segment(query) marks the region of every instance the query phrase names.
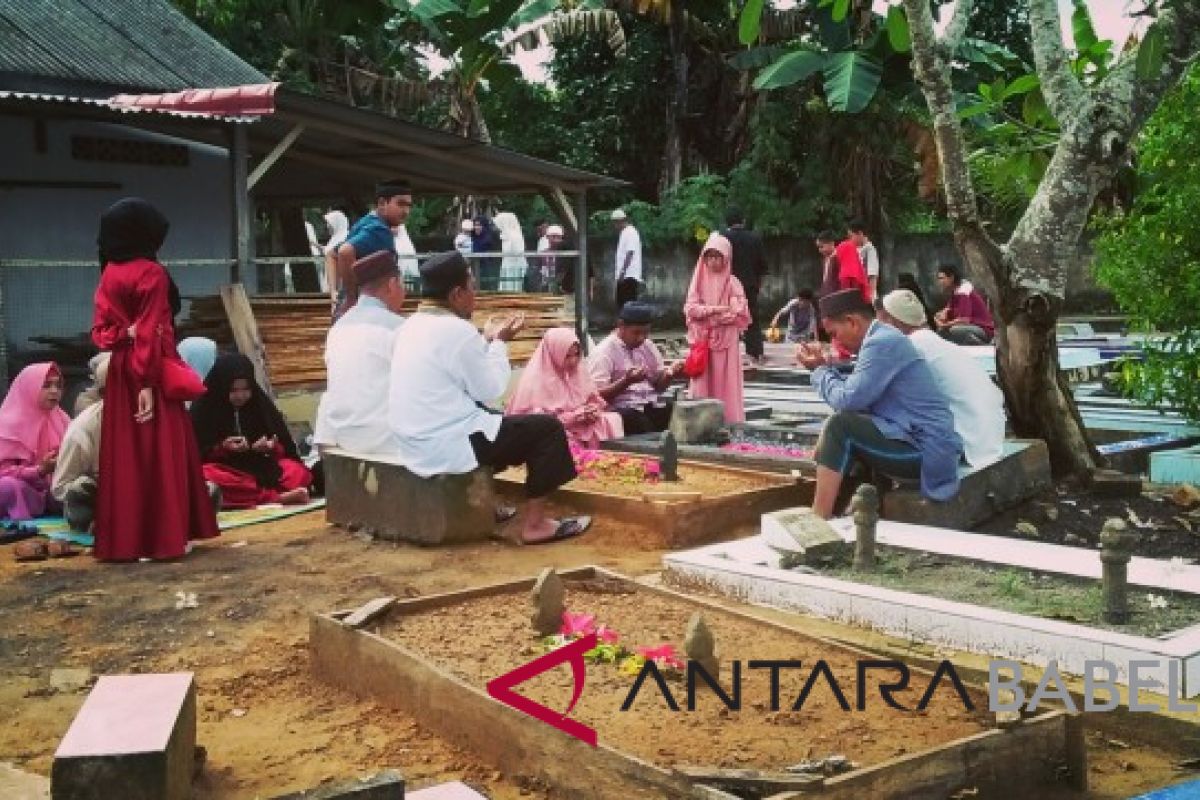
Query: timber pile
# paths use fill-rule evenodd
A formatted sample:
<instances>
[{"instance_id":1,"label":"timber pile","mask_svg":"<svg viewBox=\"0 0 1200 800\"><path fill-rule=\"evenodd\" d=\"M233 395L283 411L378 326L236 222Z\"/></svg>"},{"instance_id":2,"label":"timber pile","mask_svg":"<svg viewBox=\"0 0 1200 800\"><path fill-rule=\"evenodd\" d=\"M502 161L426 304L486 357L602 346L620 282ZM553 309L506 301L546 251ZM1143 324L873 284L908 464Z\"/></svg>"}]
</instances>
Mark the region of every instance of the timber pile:
<instances>
[{"instance_id":1,"label":"timber pile","mask_svg":"<svg viewBox=\"0 0 1200 800\"><path fill-rule=\"evenodd\" d=\"M323 295L265 295L250 298L250 304L265 353L270 379L275 391L308 388L325 383L326 378L323 360L324 344L329 326L329 299ZM526 327L510 345L510 359L514 365L522 365L528 361L547 328L573 323L565 314L565 296L525 294L490 294L478 296L474 324L480 328L489 317L518 313L526 314ZM214 339L222 349L234 349L234 339L220 296L191 297L189 317L180 327L180 336L204 336ZM416 310L420 298L411 298L405 301L404 313L409 314Z\"/></svg>"}]
</instances>

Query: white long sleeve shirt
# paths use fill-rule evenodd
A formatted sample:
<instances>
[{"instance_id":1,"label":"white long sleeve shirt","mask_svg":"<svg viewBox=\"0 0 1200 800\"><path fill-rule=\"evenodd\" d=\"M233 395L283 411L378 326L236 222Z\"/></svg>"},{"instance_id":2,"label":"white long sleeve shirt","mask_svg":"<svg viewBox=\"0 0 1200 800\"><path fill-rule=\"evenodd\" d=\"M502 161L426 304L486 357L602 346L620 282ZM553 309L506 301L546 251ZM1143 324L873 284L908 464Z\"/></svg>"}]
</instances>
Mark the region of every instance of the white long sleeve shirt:
<instances>
[{"instance_id":1,"label":"white long sleeve shirt","mask_svg":"<svg viewBox=\"0 0 1200 800\"><path fill-rule=\"evenodd\" d=\"M500 341L487 342L471 323L441 309L423 310L410 317L396 337L393 352L389 404L389 422L397 444L400 462L418 476L467 473L479 466L470 443L470 435L481 431L490 442L496 438L502 417L479 406L498 399L507 387L511 373L506 344Z\"/></svg>"},{"instance_id":2,"label":"white long sleeve shirt","mask_svg":"<svg viewBox=\"0 0 1200 800\"><path fill-rule=\"evenodd\" d=\"M910 333L909 340L929 366L950 407L956 431L963 441L965 460L973 467L979 468L998 460L1003 454L1006 417L1002 393L979 363L962 348L925 327Z\"/></svg>"},{"instance_id":3,"label":"white long sleeve shirt","mask_svg":"<svg viewBox=\"0 0 1200 800\"><path fill-rule=\"evenodd\" d=\"M319 404L314 433L315 444L339 448L357 454L383 454L395 456L396 448L388 421L387 410L393 343L397 331L404 322L404 318L388 310L381 300L363 294L354 306L332 326L327 337L325 356L327 372L327 388Z\"/></svg>"},{"instance_id":4,"label":"white long sleeve shirt","mask_svg":"<svg viewBox=\"0 0 1200 800\"><path fill-rule=\"evenodd\" d=\"M85 409L68 425L61 443L55 470L51 483L51 495L61 503L65 498L66 491L71 482L82 476L98 477L103 404L102 400Z\"/></svg>"}]
</instances>

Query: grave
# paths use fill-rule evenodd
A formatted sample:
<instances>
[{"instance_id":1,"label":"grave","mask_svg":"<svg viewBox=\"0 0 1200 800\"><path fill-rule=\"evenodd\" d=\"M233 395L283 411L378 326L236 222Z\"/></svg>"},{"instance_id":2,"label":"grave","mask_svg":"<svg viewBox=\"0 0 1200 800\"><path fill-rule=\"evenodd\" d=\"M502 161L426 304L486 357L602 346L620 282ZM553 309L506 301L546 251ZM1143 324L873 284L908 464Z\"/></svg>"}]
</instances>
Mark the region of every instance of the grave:
<instances>
[{"instance_id":1,"label":"grave","mask_svg":"<svg viewBox=\"0 0 1200 800\"><path fill-rule=\"evenodd\" d=\"M326 485L326 515L330 523L346 527L361 527L386 540L401 540L427 545L437 545L486 540L494 529L495 502L491 470L482 468L460 475L446 475L422 478L408 471L399 461L381 456L364 457L331 448L323 454Z\"/></svg>"},{"instance_id":2,"label":"grave","mask_svg":"<svg viewBox=\"0 0 1200 800\"><path fill-rule=\"evenodd\" d=\"M58 747L52 767L51 786L53 800L186 800L191 794L196 734L196 694L193 673L102 676L96 683Z\"/></svg>"},{"instance_id":3,"label":"grave","mask_svg":"<svg viewBox=\"0 0 1200 800\"><path fill-rule=\"evenodd\" d=\"M1153 453L1150 457L1150 479L1153 483L1172 484L1185 484L1200 485L1200 446L1179 450Z\"/></svg>"},{"instance_id":4,"label":"grave","mask_svg":"<svg viewBox=\"0 0 1200 800\"><path fill-rule=\"evenodd\" d=\"M831 702L772 712L746 698L741 712L730 714L720 698L698 681L695 702L682 709L684 687L665 645L655 648L668 690L681 700L679 712L669 711L659 689L645 688L625 714L617 711L634 683L634 675L604 658L584 663L585 638L540 642L527 626L532 578L400 601L371 633L341 624L348 611L312 616L309 647L316 677L427 721L430 730L519 781L533 781L577 800L763 797L766 788L833 800L947 796L962 790L1039 792L1039 787L1063 781L1077 789L1087 785L1082 720L1054 710L1026 718L1005 729L996 728L981 687L966 687L980 711L964 711L959 696L942 686L932 696L929 714L898 710L880 701L853 715L853 734L842 736L848 718ZM584 637L584 624L602 623L622 647L679 639L689 627L696 652L728 659L774 658L821 659L838 679L854 680L856 662L874 657L867 652L660 587L638 583L596 566L562 572L568 592L565 623ZM525 703L541 706L556 723L545 722L489 695L484 688L557 647L572 670L537 668L526 681L512 685ZM833 747L846 771L839 774L803 773L786 769ZM899 702L912 705L933 679L931 672L911 667L913 685L900 691ZM783 675L779 686L790 702L805 676ZM557 728L570 722L593 734L595 742L586 742ZM739 678L729 662L721 665L722 685ZM765 678L746 691L770 691ZM644 674L654 674L641 662L633 663ZM813 742L829 742L815 755Z\"/></svg>"},{"instance_id":5,"label":"grave","mask_svg":"<svg viewBox=\"0 0 1200 800\"><path fill-rule=\"evenodd\" d=\"M664 579L673 585L716 591L742 601L803 612L902 637L914 642L1001 657L1040 666L1055 660L1062 673L1083 674L1087 660L1108 660L1118 664L1118 682L1129 681L1128 663L1141 658L1154 664L1142 673L1165 687L1173 682L1186 697L1200 696L1200 566L1136 557L1128 561L1129 596L1135 611L1127 624L1113 624L1100 616L1102 561L1098 551L881 520L875 534L883 566L863 575L844 565L828 564L816 573L787 569L785 555L760 536L664 555ZM845 518L832 521L833 528L849 543L855 539L854 521Z\"/></svg>"},{"instance_id":6,"label":"grave","mask_svg":"<svg viewBox=\"0 0 1200 800\"><path fill-rule=\"evenodd\" d=\"M599 473L590 478L585 467L578 478L553 492L548 498L558 512L592 514L620 523L637 546L653 549L682 547L717 540L741 526L756 524L761 513L811 502L813 481L795 476L760 472L686 460L678 462L679 481L646 482L630 475ZM497 492L516 503L524 497L524 468L513 468L494 476ZM657 466L657 460L598 451L601 458L622 460L628 463L613 466L617 471L643 473L647 463Z\"/></svg>"},{"instance_id":7,"label":"grave","mask_svg":"<svg viewBox=\"0 0 1200 800\"><path fill-rule=\"evenodd\" d=\"M885 519L966 530L978 526L996 514L1016 506L1048 489L1052 484L1048 453L1045 443L1039 440L1006 440L1001 460L980 468L960 467L960 491L953 500L943 503L932 502L922 497L915 486L900 486L882 494L882 515ZM679 445L679 456L698 462L735 466L747 469L815 477L816 464L808 455L819 433L819 424L806 419L790 427L747 424L733 427L733 441L728 445L706 444ZM656 433L607 441L601 445L606 450L652 455L659 452L661 438ZM736 449L745 443L752 449Z\"/></svg>"}]
</instances>

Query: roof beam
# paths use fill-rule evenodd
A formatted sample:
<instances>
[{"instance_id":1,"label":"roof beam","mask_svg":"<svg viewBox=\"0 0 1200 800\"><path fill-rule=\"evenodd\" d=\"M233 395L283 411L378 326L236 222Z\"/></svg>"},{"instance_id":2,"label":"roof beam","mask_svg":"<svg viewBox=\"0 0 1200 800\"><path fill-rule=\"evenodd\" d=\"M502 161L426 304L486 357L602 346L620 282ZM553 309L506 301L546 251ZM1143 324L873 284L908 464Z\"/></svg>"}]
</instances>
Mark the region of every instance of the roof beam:
<instances>
[{"instance_id":1,"label":"roof beam","mask_svg":"<svg viewBox=\"0 0 1200 800\"><path fill-rule=\"evenodd\" d=\"M257 183L276 162L296 141L305 130L305 125L299 124L291 129L259 163L250 174L247 180L248 188L252 190Z\"/></svg>"}]
</instances>

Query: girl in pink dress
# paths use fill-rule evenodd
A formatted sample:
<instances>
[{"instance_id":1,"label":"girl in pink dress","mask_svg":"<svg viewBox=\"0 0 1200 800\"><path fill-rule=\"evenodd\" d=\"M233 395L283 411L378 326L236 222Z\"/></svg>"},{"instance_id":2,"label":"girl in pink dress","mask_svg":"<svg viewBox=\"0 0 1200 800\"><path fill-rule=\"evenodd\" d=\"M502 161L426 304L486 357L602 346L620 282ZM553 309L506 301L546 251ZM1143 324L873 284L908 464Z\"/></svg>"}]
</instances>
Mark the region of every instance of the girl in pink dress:
<instances>
[{"instance_id":1,"label":"girl in pink dress","mask_svg":"<svg viewBox=\"0 0 1200 800\"><path fill-rule=\"evenodd\" d=\"M738 334L749 326L750 318L746 297L740 281L731 273L732 249L728 239L714 232L708 239L696 264L684 307L689 345L707 339L710 349L708 367L702 375L691 380L690 393L693 398L711 398L723 401L726 423L744 422L743 377Z\"/></svg>"},{"instance_id":2,"label":"girl in pink dress","mask_svg":"<svg viewBox=\"0 0 1200 800\"><path fill-rule=\"evenodd\" d=\"M13 382L0 408L0 518L12 520L28 520L45 513L49 497L50 481L54 471L59 447L70 418L59 406L63 385L62 373L53 362L42 362L26 366Z\"/></svg>"},{"instance_id":3,"label":"girl in pink dress","mask_svg":"<svg viewBox=\"0 0 1200 800\"><path fill-rule=\"evenodd\" d=\"M571 328L559 327L547 330L524 371L506 409L506 414L549 414L558 418L563 424L570 442L579 447L595 449L602 440L623 437L623 424L619 414L605 410L607 406L589 373L583 366L581 348L577 335Z\"/></svg>"}]
</instances>

